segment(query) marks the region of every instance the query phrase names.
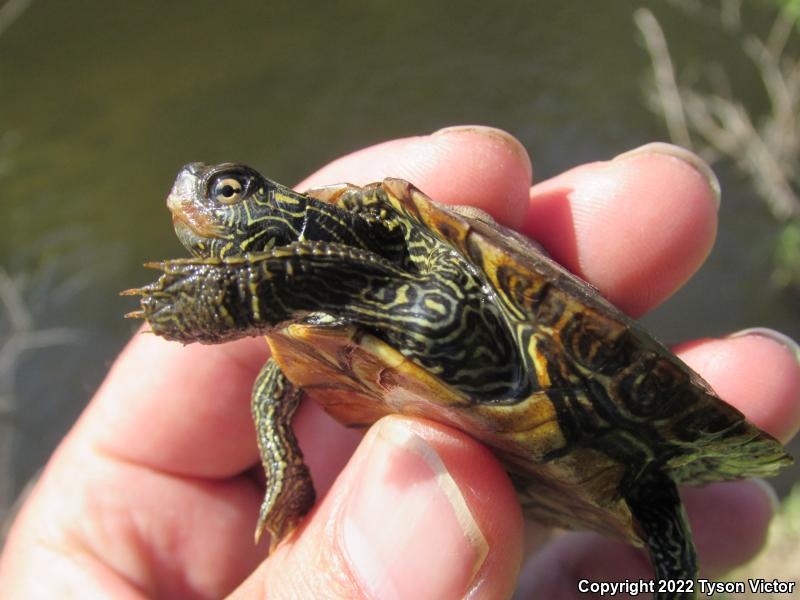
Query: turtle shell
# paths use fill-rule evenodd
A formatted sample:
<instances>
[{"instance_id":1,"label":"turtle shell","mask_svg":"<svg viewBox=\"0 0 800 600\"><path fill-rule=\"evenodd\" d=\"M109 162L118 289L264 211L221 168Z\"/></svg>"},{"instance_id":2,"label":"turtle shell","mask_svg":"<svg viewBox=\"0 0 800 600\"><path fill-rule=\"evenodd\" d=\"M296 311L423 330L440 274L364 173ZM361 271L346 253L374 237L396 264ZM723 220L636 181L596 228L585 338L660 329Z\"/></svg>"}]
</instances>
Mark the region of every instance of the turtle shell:
<instances>
[{"instance_id":1,"label":"turtle shell","mask_svg":"<svg viewBox=\"0 0 800 600\"><path fill-rule=\"evenodd\" d=\"M312 319L272 331L267 337L273 355L288 378L343 424L364 428L384 415L394 413L427 418L463 430L491 448L510 474L527 515L541 522L568 528L585 528L640 544L643 536L635 524L624 495L647 465L657 464L680 485L753 476L768 476L792 461L778 442L747 421L739 411L722 401L699 375L600 295L598 291L554 262L536 245L484 215L450 209L434 202L406 181L391 179L367 187L408 219L413 219L444 240L473 265L505 317L525 358L533 386L528 396L513 401L481 402L460 393L368 331L355 325ZM333 203L346 186L309 192L316 198Z\"/></svg>"}]
</instances>

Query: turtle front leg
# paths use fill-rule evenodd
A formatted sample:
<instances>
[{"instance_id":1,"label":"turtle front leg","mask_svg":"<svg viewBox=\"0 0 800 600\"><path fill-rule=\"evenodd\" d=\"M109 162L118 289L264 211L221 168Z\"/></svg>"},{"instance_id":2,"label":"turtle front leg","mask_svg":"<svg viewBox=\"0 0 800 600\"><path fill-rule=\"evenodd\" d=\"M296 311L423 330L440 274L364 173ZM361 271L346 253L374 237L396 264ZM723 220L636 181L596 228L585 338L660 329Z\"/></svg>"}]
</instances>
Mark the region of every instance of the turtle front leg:
<instances>
[{"instance_id":1,"label":"turtle front leg","mask_svg":"<svg viewBox=\"0 0 800 600\"><path fill-rule=\"evenodd\" d=\"M141 295L141 310L130 313L125 317L145 318L155 335L184 343L196 342L214 344L250 336L258 336L289 320L302 318L310 311L327 311L355 321L369 324L386 322L386 314L375 314L374 307L386 286L411 281L403 270L371 252L340 244L317 242L296 242L289 245L241 257L176 259L145 265L164 271L159 280L141 288L123 291L123 295Z\"/></svg>"},{"instance_id":2,"label":"turtle front leg","mask_svg":"<svg viewBox=\"0 0 800 600\"><path fill-rule=\"evenodd\" d=\"M518 375L526 368L512 334L501 313L487 299L481 281L453 257L450 251L440 250L429 273L405 269L372 252L337 243L303 241L240 257L174 260L152 265L165 271L156 282L127 294L142 294L141 311L129 315L146 319L155 335L183 342L218 343L248 336L263 335L289 321L300 321L312 312L321 312L377 330L391 346L419 365L432 370L440 379L473 399L490 401L522 394L527 383Z\"/></svg>"},{"instance_id":3,"label":"turtle front leg","mask_svg":"<svg viewBox=\"0 0 800 600\"><path fill-rule=\"evenodd\" d=\"M659 471L654 470L644 474L637 482L636 488L627 494L626 498L633 515L643 531L645 536L656 577L656 592L653 597L657 600L686 600L696 598L698 564L695 550L685 511L675 483L671 477Z\"/></svg>"},{"instance_id":4,"label":"turtle front leg","mask_svg":"<svg viewBox=\"0 0 800 600\"><path fill-rule=\"evenodd\" d=\"M251 405L252 415L257 432L257 439L267 480L265 497L261 507L255 537L256 544L266 528L271 536L270 551L294 529L301 519L313 506L315 499L314 487L291 425L292 418L299 405L302 393L287 380L274 359L270 359L263 367L254 385Z\"/></svg>"}]
</instances>

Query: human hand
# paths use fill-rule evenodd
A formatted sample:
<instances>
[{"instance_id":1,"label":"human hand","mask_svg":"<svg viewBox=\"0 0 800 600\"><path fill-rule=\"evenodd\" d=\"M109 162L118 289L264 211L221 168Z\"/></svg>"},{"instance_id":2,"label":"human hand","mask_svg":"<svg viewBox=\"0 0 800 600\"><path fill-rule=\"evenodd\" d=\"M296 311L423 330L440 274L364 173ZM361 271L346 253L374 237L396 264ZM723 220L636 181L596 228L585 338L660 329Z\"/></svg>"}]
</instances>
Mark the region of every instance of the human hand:
<instances>
[{"instance_id":1,"label":"human hand","mask_svg":"<svg viewBox=\"0 0 800 600\"><path fill-rule=\"evenodd\" d=\"M510 481L489 451L465 435L439 424L397 417L382 420L363 438L331 421L313 402L302 405L294 424L321 499L300 529L265 560L266 545L250 543L264 488L251 473L260 467L249 411L250 387L267 354L263 340L250 339L220 346L181 346L143 334L132 339L83 415L52 458L13 527L0 564L0 597L108 597L261 598L301 597L458 598L473 589L476 598L503 598L513 591L523 556L523 523ZM342 181L364 184L391 175L408 179L438 201L481 206L500 221L538 239L556 259L592 283L626 312L638 317L669 297L700 266L714 241L717 205L708 180L689 164L661 151L642 151L609 162L584 165L531 188L530 161L519 143L495 130L464 128L375 146L333 162L300 185L299 189ZM706 378L723 398L745 412L754 423L786 442L800 422L800 367L791 351L768 337L753 334L718 340L701 340L682 346L678 353ZM744 481L686 490L684 494L704 575L717 575L749 558L760 548L773 507L771 497L762 485ZM578 598L576 581L650 578L650 567L643 552L590 533L569 533L539 547L524 569L522 591L543 597ZM542 529L532 528L528 540L543 540Z\"/></svg>"}]
</instances>

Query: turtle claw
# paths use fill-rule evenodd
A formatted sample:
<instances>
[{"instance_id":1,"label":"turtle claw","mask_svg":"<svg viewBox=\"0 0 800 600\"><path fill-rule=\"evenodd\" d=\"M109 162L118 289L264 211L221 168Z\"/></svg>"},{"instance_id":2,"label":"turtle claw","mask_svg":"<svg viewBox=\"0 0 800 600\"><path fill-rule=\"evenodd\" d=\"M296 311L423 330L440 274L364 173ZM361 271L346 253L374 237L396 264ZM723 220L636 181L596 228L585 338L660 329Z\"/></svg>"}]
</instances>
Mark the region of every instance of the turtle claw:
<instances>
[{"instance_id":1,"label":"turtle claw","mask_svg":"<svg viewBox=\"0 0 800 600\"><path fill-rule=\"evenodd\" d=\"M162 261L149 261L143 264L144 268L148 268L158 270L162 270L162 272L165 268L165 263Z\"/></svg>"},{"instance_id":2,"label":"turtle claw","mask_svg":"<svg viewBox=\"0 0 800 600\"><path fill-rule=\"evenodd\" d=\"M119 296L127 296L144 295L146 291L142 288L130 288L119 292Z\"/></svg>"},{"instance_id":3,"label":"turtle claw","mask_svg":"<svg viewBox=\"0 0 800 600\"><path fill-rule=\"evenodd\" d=\"M254 541L255 545L258 545L264 533L266 524L264 519L260 515L254 534ZM270 543L272 544L272 540Z\"/></svg>"},{"instance_id":4,"label":"turtle claw","mask_svg":"<svg viewBox=\"0 0 800 600\"><path fill-rule=\"evenodd\" d=\"M129 312L124 315L124 318L130 319L139 318L145 318L144 312L140 310L136 311L133 311Z\"/></svg>"}]
</instances>

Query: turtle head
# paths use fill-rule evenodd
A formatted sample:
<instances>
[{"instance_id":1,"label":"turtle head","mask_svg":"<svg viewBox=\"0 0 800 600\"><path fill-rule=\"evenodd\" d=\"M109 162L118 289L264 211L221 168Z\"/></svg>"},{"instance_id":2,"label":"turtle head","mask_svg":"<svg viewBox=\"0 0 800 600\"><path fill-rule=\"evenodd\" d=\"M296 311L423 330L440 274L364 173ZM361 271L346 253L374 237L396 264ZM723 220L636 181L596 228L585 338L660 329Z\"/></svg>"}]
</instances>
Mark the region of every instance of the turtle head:
<instances>
[{"instance_id":1,"label":"turtle head","mask_svg":"<svg viewBox=\"0 0 800 600\"><path fill-rule=\"evenodd\" d=\"M171 213L176 233L182 244L196 257L203 258L234 256L288 244L298 239L299 231L293 222L292 211L287 208L302 201L303 196L264 177L250 167L229 163L211 165L191 163L184 166L179 172L167 200L167 205Z\"/></svg>"}]
</instances>

